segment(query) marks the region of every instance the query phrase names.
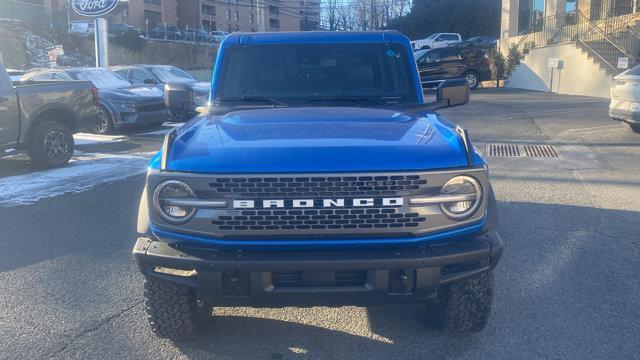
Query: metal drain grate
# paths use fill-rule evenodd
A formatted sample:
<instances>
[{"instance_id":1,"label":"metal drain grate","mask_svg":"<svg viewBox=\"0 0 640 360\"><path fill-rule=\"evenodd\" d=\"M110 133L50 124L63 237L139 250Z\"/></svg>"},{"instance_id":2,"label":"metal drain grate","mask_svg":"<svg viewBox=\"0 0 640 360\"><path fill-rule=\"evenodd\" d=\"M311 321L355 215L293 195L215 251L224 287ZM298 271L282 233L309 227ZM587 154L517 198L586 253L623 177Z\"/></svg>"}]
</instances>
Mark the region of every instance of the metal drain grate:
<instances>
[{"instance_id":1,"label":"metal drain grate","mask_svg":"<svg viewBox=\"0 0 640 360\"><path fill-rule=\"evenodd\" d=\"M557 158L559 156L557 150L553 146L547 145L523 145L524 153L529 157Z\"/></svg>"},{"instance_id":2,"label":"metal drain grate","mask_svg":"<svg viewBox=\"0 0 640 360\"><path fill-rule=\"evenodd\" d=\"M489 144L487 147L487 152L488 156L495 157L521 157L519 149L517 145L493 144Z\"/></svg>"},{"instance_id":3,"label":"metal drain grate","mask_svg":"<svg viewBox=\"0 0 640 360\"><path fill-rule=\"evenodd\" d=\"M547 158L558 158L559 154L556 148L550 145L524 145L502 144L488 144L486 150L487 157L524 157Z\"/></svg>"}]
</instances>

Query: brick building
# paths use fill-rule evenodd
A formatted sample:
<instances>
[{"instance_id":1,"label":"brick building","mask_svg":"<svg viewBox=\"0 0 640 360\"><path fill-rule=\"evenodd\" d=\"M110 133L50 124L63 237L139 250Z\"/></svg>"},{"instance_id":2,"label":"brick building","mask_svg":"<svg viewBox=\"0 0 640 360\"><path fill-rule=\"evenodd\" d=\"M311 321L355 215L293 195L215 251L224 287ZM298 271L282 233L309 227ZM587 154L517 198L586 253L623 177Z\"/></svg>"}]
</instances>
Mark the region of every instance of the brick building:
<instances>
[{"instance_id":1,"label":"brick building","mask_svg":"<svg viewBox=\"0 0 640 360\"><path fill-rule=\"evenodd\" d=\"M320 0L178 0L178 24L179 28L192 27L202 28L206 30L243 31L251 32L260 31L260 18L262 17L264 24L263 31L284 31L317 30L319 26Z\"/></svg>"},{"instance_id":2,"label":"brick building","mask_svg":"<svg viewBox=\"0 0 640 360\"><path fill-rule=\"evenodd\" d=\"M181 28L200 28L205 30L242 31L250 32L261 31L285 31L318 30L320 22L320 0L129 0L121 2L116 9L106 16L109 23L126 23L142 29L151 29L157 25L164 24ZM91 20L73 12L67 4L68 0L0 0L0 4L4 4L3 8L7 9L8 17L21 19L48 26L59 23L58 27L65 29L67 19L76 20Z\"/></svg>"}]
</instances>

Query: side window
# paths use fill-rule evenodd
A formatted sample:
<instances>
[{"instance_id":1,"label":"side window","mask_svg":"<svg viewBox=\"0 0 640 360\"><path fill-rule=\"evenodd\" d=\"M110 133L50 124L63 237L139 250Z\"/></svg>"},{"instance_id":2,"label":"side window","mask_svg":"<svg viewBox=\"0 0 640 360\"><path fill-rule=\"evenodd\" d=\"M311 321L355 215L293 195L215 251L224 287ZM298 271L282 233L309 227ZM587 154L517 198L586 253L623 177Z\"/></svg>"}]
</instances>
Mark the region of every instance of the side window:
<instances>
[{"instance_id":1,"label":"side window","mask_svg":"<svg viewBox=\"0 0 640 360\"><path fill-rule=\"evenodd\" d=\"M122 70L118 70L114 72L125 80L129 81L129 70L124 69Z\"/></svg>"},{"instance_id":2,"label":"side window","mask_svg":"<svg viewBox=\"0 0 640 360\"><path fill-rule=\"evenodd\" d=\"M446 35L442 35L443 39L443 40L450 41L457 41L459 40L457 36L452 34L444 34Z\"/></svg>"},{"instance_id":3,"label":"side window","mask_svg":"<svg viewBox=\"0 0 640 360\"><path fill-rule=\"evenodd\" d=\"M439 36L435 38L437 39L434 39L434 42L439 42L444 40L444 35L439 35Z\"/></svg>"},{"instance_id":4,"label":"side window","mask_svg":"<svg viewBox=\"0 0 640 360\"><path fill-rule=\"evenodd\" d=\"M146 79L147 83L151 80L153 80L153 77L147 70L143 69L133 69L131 72L131 81L135 84L144 84Z\"/></svg>"},{"instance_id":5,"label":"side window","mask_svg":"<svg viewBox=\"0 0 640 360\"><path fill-rule=\"evenodd\" d=\"M54 73L53 76L53 80L71 80L71 79L67 74L61 73Z\"/></svg>"},{"instance_id":6,"label":"side window","mask_svg":"<svg viewBox=\"0 0 640 360\"><path fill-rule=\"evenodd\" d=\"M47 74L43 74L37 75L31 78L31 80L38 81L51 80L51 78L50 74L46 73Z\"/></svg>"},{"instance_id":7,"label":"side window","mask_svg":"<svg viewBox=\"0 0 640 360\"><path fill-rule=\"evenodd\" d=\"M423 63L427 64L436 63L440 61L439 52L440 51L429 51L422 57Z\"/></svg>"},{"instance_id":8,"label":"side window","mask_svg":"<svg viewBox=\"0 0 640 360\"><path fill-rule=\"evenodd\" d=\"M440 58L441 56L441 61L457 61L461 59L460 52L457 50L442 50L441 53Z\"/></svg>"}]
</instances>

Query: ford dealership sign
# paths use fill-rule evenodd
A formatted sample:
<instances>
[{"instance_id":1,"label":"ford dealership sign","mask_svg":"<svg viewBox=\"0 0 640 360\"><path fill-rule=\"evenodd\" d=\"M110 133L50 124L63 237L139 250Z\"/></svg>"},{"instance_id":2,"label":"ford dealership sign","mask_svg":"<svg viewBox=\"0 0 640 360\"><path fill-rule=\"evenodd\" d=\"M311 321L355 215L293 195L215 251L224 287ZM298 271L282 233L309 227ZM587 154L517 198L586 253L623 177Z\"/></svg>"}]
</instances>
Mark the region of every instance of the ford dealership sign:
<instances>
[{"instance_id":1,"label":"ford dealership sign","mask_svg":"<svg viewBox=\"0 0 640 360\"><path fill-rule=\"evenodd\" d=\"M106 14L113 10L118 4L120 0L71 0L72 6L74 11L81 15L88 16L101 16Z\"/></svg>"}]
</instances>

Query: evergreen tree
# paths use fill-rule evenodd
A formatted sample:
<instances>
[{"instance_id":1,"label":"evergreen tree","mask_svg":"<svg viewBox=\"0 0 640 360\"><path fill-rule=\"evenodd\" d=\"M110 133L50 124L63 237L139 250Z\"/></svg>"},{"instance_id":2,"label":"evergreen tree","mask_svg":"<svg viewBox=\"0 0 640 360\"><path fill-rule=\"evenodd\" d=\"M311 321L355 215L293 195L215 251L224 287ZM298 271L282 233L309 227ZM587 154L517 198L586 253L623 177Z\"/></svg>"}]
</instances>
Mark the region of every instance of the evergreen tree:
<instances>
[{"instance_id":1,"label":"evergreen tree","mask_svg":"<svg viewBox=\"0 0 640 360\"><path fill-rule=\"evenodd\" d=\"M480 35L490 35L499 37L500 28L501 0L414 0L411 12L390 22L388 29L397 29L413 39L423 38L433 33L440 32L456 32L461 34L463 38Z\"/></svg>"}]
</instances>

